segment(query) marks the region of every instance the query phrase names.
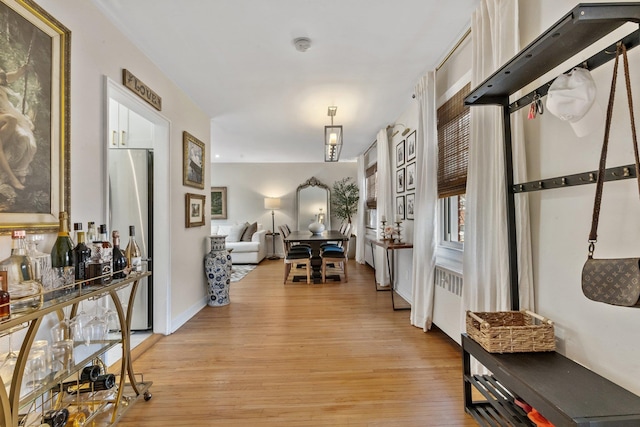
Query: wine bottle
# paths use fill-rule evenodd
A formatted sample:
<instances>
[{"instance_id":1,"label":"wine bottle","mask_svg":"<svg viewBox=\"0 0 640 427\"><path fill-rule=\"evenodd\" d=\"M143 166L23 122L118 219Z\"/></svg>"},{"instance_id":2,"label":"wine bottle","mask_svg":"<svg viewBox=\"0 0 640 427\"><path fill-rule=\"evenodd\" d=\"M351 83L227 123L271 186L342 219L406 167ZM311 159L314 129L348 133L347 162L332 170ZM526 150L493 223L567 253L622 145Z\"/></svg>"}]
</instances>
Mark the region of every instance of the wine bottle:
<instances>
[{"instance_id":1,"label":"wine bottle","mask_svg":"<svg viewBox=\"0 0 640 427\"><path fill-rule=\"evenodd\" d=\"M87 269L87 265L91 259L91 250L86 246L85 241L85 236L84 232L80 231L77 234L78 243L75 248L72 250L75 279L78 281L82 281L86 280L90 278Z\"/></svg>"},{"instance_id":2,"label":"wine bottle","mask_svg":"<svg viewBox=\"0 0 640 427\"><path fill-rule=\"evenodd\" d=\"M142 268L141 251L135 239L135 226L129 226L129 241L125 251L125 255L127 259L128 265L132 272L141 272Z\"/></svg>"},{"instance_id":3,"label":"wine bottle","mask_svg":"<svg viewBox=\"0 0 640 427\"><path fill-rule=\"evenodd\" d=\"M72 242L69 236L67 217L67 212L60 212L60 227L57 238L51 251L52 268L64 268L73 266L72 252L73 246Z\"/></svg>"},{"instance_id":4,"label":"wine bottle","mask_svg":"<svg viewBox=\"0 0 640 427\"><path fill-rule=\"evenodd\" d=\"M3 273L4 274L0 274L0 320L4 320L9 318L11 313L10 306L10 295L8 291L7 275Z\"/></svg>"},{"instance_id":5,"label":"wine bottle","mask_svg":"<svg viewBox=\"0 0 640 427\"><path fill-rule=\"evenodd\" d=\"M127 277L124 271L127 267L127 259L126 257L120 248L120 240L119 231L115 230L112 232L113 242L113 250L112 259L113 257L112 265L113 277L116 279L121 279Z\"/></svg>"},{"instance_id":6,"label":"wine bottle","mask_svg":"<svg viewBox=\"0 0 640 427\"><path fill-rule=\"evenodd\" d=\"M69 415L69 411L65 408L55 410L50 410L46 412L43 416L43 421L44 425L47 425L53 427L64 427L67 423Z\"/></svg>"},{"instance_id":7,"label":"wine bottle","mask_svg":"<svg viewBox=\"0 0 640 427\"><path fill-rule=\"evenodd\" d=\"M91 381L87 379L83 380L66 382L51 388L51 391L56 392L63 391L69 394L74 394L99 391L107 390L113 388L116 382L115 374L106 374L104 375L99 375L95 381Z\"/></svg>"},{"instance_id":8,"label":"wine bottle","mask_svg":"<svg viewBox=\"0 0 640 427\"><path fill-rule=\"evenodd\" d=\"M80 380L83 381L87 381L94 382L98 380L101 370L100 366L96 365L91 365L83 368L80 375Z\"/></svg>"}]
</instances>

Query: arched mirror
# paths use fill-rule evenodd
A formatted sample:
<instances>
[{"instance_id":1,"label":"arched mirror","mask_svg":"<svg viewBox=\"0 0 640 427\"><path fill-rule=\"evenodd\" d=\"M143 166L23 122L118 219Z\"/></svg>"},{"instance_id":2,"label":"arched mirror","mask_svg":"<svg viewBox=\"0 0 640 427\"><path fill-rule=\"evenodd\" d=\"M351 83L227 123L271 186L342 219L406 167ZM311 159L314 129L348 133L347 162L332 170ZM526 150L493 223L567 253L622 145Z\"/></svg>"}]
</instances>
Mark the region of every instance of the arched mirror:
<instances>
[{"instance_id":1,"label":"arched mirror","mask_svg":"<svg viewBox=\"0 0 640 427\"><path fill-rule=\"evenodd\" d=\"M324 223L327 230L331 229L330 224L330 188L314 177L312 177L304 183L298 186L296 196L296 206L297 230L306 230L309 224L319 219L324 215Z\"/></svg>"}]
</instances>

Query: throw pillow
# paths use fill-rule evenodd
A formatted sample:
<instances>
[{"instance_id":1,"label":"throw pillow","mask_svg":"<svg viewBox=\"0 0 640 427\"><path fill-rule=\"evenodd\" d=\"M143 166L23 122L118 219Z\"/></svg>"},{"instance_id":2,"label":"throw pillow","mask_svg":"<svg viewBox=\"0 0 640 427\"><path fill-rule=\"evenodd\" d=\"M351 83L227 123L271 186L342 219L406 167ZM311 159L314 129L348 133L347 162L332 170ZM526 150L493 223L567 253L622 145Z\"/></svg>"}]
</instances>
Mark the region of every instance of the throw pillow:
<instances>
[{"instance_id":1,"label":"throw pillow","mask_svg":"<svg viewBox=\"0 0 640 427\"><path fill-rule=\"evenodd\" d=\"M244 232L246 226L244 223L239 225L228 225L220 226L218 230L219 235L226 235L225 242L239 242L243 232Z\"/></svg>"},{"instance_id":2,"label":"throw pillow","mask_svg":"<svg viewBox=\"0 0 640 427\"><path fill-rule=\"evenodd\" d=\"M242 236L241 241L245 241L250 242L254 233L257 232L257 222L251 223L253 224L248 225L244 232Z\"/></svg>"}]
</instances>

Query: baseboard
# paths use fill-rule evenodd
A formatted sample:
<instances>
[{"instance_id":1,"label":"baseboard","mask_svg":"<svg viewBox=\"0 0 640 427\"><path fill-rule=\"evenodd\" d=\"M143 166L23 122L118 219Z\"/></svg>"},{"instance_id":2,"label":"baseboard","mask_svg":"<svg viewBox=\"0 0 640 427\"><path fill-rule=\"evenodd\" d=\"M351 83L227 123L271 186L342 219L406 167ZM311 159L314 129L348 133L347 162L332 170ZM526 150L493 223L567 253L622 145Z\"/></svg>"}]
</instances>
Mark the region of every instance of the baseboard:
<instances>
[{"instance_id":1,"label":"baseboard","mask_svg":"<svg viewBox=\"0 0 640 427\"><path fill-rule=\"evenodd\" d=\"M208 296L205 296L199 301L188 309L172 320L171 325L171 333L173 333L186 323L199 312L205 307L207 306Z\"/></svg>"}]
</instances>

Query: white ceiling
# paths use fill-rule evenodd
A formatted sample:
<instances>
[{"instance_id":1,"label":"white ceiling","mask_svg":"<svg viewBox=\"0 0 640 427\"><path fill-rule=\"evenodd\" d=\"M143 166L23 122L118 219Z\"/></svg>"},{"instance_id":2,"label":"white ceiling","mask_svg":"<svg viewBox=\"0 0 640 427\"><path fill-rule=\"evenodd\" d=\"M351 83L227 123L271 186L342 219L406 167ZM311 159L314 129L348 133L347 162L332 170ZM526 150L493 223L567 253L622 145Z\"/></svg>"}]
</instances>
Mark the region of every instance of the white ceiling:
<instances>
[{"instance_id":1,"label":"white ceiling","mask_svg":"<svg viewBox=\"0 0 640 427\"><path fill-rule=\"evenodd\" d=\"M330 123L326 108L331 105L339 107L333 122L344 126L344 144L340 161L353 160L374 141L378 130L394 122L412 102L413 87L427 70L435 68L468 27L477 0L121 0L93 0L108 17L173 81L212 118L212 162L323 162L323 127ZM307 52L301 53L294 48L293 39L302 36L310 38L313 44Z\"/></svg>"}]
</instances>

